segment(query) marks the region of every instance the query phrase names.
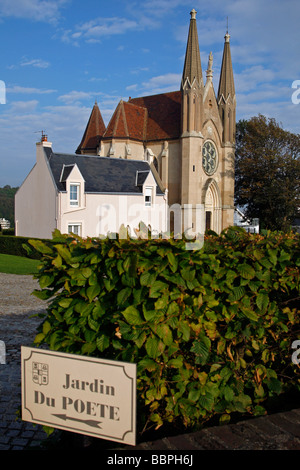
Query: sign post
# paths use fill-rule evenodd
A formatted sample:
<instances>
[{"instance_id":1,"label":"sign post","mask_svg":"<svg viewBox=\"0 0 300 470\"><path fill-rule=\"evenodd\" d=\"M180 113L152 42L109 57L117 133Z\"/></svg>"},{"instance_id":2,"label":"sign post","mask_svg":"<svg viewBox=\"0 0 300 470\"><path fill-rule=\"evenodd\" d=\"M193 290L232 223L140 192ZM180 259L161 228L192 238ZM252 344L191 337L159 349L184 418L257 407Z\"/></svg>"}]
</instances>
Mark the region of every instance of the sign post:
<instances>
[{"instance_id":1,"label":"sign post","mask_svg":"<svg viewBox=\"0 0 300 470\"><path fill-rule=\"evenodd\" d=\"M101 359L27 347L21 347L22 405L22 420L39 424L131 445L136 445L136 364Z\"/></svg>"}]
</instances>

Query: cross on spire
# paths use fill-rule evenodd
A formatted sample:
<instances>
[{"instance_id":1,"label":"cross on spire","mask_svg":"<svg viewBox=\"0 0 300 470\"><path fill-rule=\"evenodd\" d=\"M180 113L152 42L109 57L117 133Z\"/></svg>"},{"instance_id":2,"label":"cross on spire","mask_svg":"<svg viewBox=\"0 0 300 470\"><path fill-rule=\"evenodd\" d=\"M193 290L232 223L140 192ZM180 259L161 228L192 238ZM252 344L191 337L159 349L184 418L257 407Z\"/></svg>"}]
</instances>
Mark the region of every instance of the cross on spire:
<instances>
[{"instance_id":1,"label":"cross on spire","mask_svg":"<svg viewBox=\"0 0 300 470\"><path fill-rule=\"evenodd\" d=\"M196 19L196 17L197 11L194 9L192 9L190 13L191 17L191 19Z\"/></svg>"}]
</instances>

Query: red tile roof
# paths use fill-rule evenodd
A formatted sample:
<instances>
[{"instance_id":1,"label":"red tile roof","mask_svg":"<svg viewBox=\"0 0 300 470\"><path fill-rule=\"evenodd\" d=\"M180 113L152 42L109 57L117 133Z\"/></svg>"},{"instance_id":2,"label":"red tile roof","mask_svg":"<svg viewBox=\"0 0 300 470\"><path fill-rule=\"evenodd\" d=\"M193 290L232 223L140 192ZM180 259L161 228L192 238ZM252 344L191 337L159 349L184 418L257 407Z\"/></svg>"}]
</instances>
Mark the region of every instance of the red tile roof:
<instances>
[{"instance_id":1,"label":"red tile roof","mask_svg":"<svg viewBox=\"0 0 300 470\"><path fill-rule=\"evenodd\" d=\"M181 134L181 91L166 93L130 99L128 102L120 101L106 129L98 106L94 106L91 116L81 143L76 152L79 153L89 150L96 150L100 140L108 140L112 138L129 139L143 142L167 140L172 139L178 139Z\"/></svg>"},{"instance_id":2,"label":"red tile roof","mask_svg":"<svg viewBox=\"0 0 300 470\"><path fill-rule=\"evenodd\" d=\"M125 138L143 141L145 136L145 127L147 115L147 112L145 108L126 102L121 100L118 105L107 127L106 131L103 136L103 139L118 138Z\"/></svg>"},{"instance_id":3,"label":"red tile roof","mask_svg":"<svg viewBox=\"0 0 300 470\"><path fill-rule=\"evenodd\" d=\"M129 103L137 105L146 108L148 116L145 140L149 141L158 140L175 139L180 137L181 133L181 92L179 91L130 99Z\"/></svg>"},{"instance_id":4,"label":"red tile roof","mask_svg":"<svg viewBox=\"0 0 300 470\"><path fill-rule=\"evenodd\" d=\"M105 125L99 108L96 102L93 108L87 125L81 142L76 151L77 154L83 153L89 151L96 151L100 141L105 131Z\"/></svg>"}]
</instances>

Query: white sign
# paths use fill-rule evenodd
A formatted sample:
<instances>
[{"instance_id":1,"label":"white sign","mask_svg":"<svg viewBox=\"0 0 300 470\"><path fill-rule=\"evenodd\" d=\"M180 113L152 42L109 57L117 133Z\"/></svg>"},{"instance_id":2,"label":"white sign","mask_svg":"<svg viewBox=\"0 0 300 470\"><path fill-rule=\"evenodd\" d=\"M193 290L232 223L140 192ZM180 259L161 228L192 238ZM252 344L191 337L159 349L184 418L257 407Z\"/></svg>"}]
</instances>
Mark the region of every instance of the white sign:
<instances>
[{"instance_id":1,"label":"white sign","mask_svg":"<svg viewBox=\"0 0 300 470\"><path fill-rule=\"evenodd\" d=\"M39 424L132 445L136 445L136 364L107 360L27 347L21 347L22 401L22 420Z\"/></svg>"}]
</instances>

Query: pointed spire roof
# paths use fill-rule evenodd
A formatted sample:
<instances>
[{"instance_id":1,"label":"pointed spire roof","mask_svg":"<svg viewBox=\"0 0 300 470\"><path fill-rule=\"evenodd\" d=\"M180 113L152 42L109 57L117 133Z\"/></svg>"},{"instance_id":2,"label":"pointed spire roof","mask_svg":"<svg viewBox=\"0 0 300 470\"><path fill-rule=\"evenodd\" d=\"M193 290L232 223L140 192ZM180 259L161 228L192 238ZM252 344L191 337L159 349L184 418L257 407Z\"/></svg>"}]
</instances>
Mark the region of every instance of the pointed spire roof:
<instances>
[{"instance_id":1,"label":"pointed spire roof","mask_svg":"<svg viewBox=\"0 0 300 470\"><path fill-rule=\"evenodd\" d=\"M220 77L218 95L218 103L222 97L226 101L230 95L233 100L235 95L235 91L233 71L231 56L230 47L230 41L229 43L230 36L227 31L225 37L225 41L224 46L222 63Z\"/></svg>"},{"instance_id":2,"label":"pointed spire roof","mask_svg":"<svg viewBox=\"0 0 300 470\"><path fill-rule=\"evenodd\" d=\"M196 14L197 12L193 9L190 13L191 17L186 52L184 67L182 78L182 86L188 77L190 84L196 78L200 86L202 79L202 70L201 65L199 45L197 29L196 18Z\"/></svg>"},{"instance_id":3,"label":"pointed spire roof","mask_svg":"<svg viewBox=\"0 0 300 470\"><path fill-rule=\"evenodd\" d=\"M87 125L81 142L76 151L77 154L94 151L96 152L97 148L102 137L106 129L97 101L95 101L89 120Z\"/></svg>"},{"instance_id":4,"label":"pointed spire roof","mask_svg":"<svg viewBox=\"0 0 300 470\"><path fill-rule=\"evenodd\" d=\"M103 136L103 139L118 138L127 138L142 141L145 139L145 135L147 118L147 110L143 107L121 100L118 105L111 119Z\"/></svg>"}]
</instances>

